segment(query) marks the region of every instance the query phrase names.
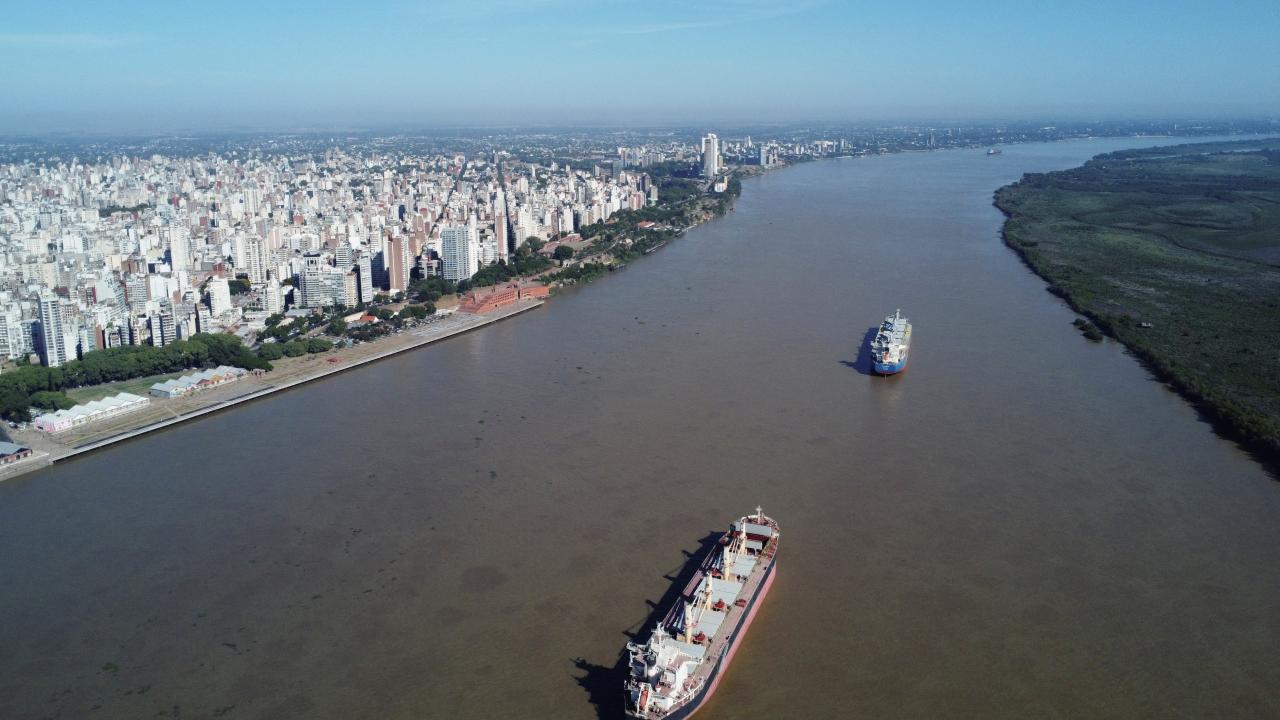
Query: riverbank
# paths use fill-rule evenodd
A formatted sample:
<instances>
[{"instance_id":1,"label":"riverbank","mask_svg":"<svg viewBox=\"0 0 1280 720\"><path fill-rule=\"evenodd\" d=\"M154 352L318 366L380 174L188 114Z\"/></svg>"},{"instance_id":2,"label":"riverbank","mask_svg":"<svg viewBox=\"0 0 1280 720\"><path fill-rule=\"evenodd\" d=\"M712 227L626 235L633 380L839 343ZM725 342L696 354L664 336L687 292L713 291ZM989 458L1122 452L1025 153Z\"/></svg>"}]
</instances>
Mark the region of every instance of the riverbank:
<instances>
[{"instance_id":1,"label":"riverbank","mask_svg":"<svg viewBox=\"0 0 1280 720\"><path fill-rule=\"evenodd\" d=\"M451 313L422 326L371 342L318 354L278 361L276 369L260 376L253 376L191 396L169 399L156 398L143 410L53 435L30 429L9 432L14 441L32 448L33 457L0 468L1 481L181 423L225 410L241 404L484 327L542 306L543 300L526 300L487 314Z\"/></svg>"},{"instance_id":2,"label":"riverbank","mask_svg":"<svg viewBox=\"0 0 1280 720\"><path fill-rule=\"evenodd\" d=\"M529 300L486 314L455 312L433 318L424 326L350 347L293 358L276 358L273 370L191 396L165 399L155 398L144 409L52 435L28 428L9 432L11 439L32 449L31 457L0 468L1 481L187 421L225 410L240 404L488 325L543 305L543 300ZM697 197L697 208L688 225L672 231L653 250L695 227L729 212L737 198L736 177L756 175L765 170L757 168L735 168L725 176L735 183L734 192L722 194L704 192ZM599 263L608 254L597 252L582 257L574 267L605 267ZM632 218L624 229L635 232L642 221ZM553 288L573 281L556 280L548 283ZM582 278L588 282L602 272ZM94 386L79 391L100 389L106 386ZM130 388L145 396L146 391Z\"/></svg>"},{"instance_id":3,"label":"riverbank","mask_svg":"<svg viewBox=\"0 0 1280 720\"><path fill-rule=\"evenodd\" d=\"M1280 465L1280 329L1280 191L1280 140L1198 144L1101 154L1078 169L1031 175L996 191L995 204L1006 216L1003 241L1070 306L1142 361L1157 377L1192 402L1220 433L1239 442L1275 471Z\"/></svg>"},{"instance_id":4,"label":"riverbank","mask_svg":"<svg viewBox=\"0 0 1280 720\"><path fill-rule=\"evenodd\" d=\"M741 179L788 166L780 164L769 168L757 166L737 166L714 179L663 176L656 180L660 201L655 205L636 210L621 211L609 220L579 228L574 259L558 268L540 274L538 278L552 288L589 282L608 273L625 267L630 261L652 254L692 229L731 212L741 192ZM723 182L723 188L714 189Z\"/></svg>"}]
</instances>

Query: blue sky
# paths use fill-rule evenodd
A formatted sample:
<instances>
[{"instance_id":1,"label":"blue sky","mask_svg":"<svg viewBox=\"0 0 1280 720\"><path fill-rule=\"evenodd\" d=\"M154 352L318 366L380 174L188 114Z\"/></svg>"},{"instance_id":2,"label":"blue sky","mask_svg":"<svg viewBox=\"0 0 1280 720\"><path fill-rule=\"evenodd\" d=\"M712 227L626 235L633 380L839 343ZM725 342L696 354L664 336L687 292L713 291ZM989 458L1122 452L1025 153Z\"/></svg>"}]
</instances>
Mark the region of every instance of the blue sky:
<instances>
[{"instance_id":1,"label":"blue sky","mask_svg":"<svg viewBox=\"0 0 1280 720\"><path fill-rule=\"evenodd\" d=\"M1148 116L1280 116L1280 12L1274 2L935 2L852 2L733 0L482 0L323 2L51 2L7 4L0 17L0 131L76 130L139 131L187 129L621 123L843 121L1049 117L1061 119Z\"/></svg>"}]
</instances>

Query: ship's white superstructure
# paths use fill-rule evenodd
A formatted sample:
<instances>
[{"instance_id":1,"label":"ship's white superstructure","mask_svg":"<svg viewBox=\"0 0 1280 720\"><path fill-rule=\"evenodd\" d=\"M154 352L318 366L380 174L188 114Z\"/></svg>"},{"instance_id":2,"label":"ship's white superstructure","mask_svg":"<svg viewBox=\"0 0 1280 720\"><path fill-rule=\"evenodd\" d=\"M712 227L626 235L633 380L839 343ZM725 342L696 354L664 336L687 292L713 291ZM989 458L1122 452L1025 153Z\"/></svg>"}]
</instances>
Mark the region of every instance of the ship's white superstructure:
<instances>
[{"instance_id":1,"label":"ship's white superstructure","mask_svg":"<svg viewBox=\"0 0 1280 720\"><path fill-rule=\"evenodd\" d=\"M871 344L871 356L873 368L878 374L894 374L904 369L908 362L911 340L912 326L908 319L902 316L899 308L893 316L888 316L879 328Z\"/></svg>"}]
</instances>

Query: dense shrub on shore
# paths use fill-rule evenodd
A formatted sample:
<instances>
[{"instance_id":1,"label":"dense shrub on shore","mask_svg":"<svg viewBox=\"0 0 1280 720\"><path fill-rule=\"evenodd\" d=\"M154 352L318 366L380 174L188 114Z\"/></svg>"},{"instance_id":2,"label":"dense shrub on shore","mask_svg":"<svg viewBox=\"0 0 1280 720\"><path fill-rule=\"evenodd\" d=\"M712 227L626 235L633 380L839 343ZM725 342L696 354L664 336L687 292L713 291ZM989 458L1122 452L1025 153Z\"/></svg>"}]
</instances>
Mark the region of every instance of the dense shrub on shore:
<instances>
[{"instance_id":1,"label":"dense shrub on shore","mask_svg":"<svg viewBox=\"0 0 1280 720\"><path fill-rule=\"evenodd\" d=\"M89 386L190 369L227 365L251 369L272 369L269 362L250 353L234 335L201 333L163 347L146 345L112 348L88 353L82 359L74 360L55 368L33 365L23 365L0 375L0 416L13 421L29 421L31 407L55 408L71 402L62 391L71 388Z\"/></svg>"},{"instance_id":2,"label":"dense shrub on shore","mask_svg":"<svg viewBox=\"0 0 1280 720\"><path fill-rule=\"evenodd\" d=\"M1240 441L1274 467L1280 467L1280 352L1280 267L1280 167L1273 158L1280 152L1280 142L1265 140L1146 149L1101 155L1073 170L1028 175L996 192L995 204L1007 215L1003 238L1033 271L1049 282L1048 290L1092 322L1081 322L1083 334L1104 333L1121 342L1157 376L1194 403L1221 432Z\"/></svg>"}]
</instances>

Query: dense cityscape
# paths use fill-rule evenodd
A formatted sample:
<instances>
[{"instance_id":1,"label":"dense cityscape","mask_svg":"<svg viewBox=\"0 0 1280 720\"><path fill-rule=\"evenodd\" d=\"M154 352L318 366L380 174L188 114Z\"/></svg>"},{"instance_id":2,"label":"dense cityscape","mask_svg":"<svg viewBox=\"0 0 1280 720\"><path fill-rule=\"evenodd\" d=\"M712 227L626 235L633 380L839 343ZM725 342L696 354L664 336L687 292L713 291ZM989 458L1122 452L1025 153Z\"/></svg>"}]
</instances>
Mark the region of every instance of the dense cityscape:
<instances>
[{"instance_id":1,"label":"dense cityscape","mask_svg":"<svg viewBox=\"0 0 1280 720\"><path fill-rule=\"evenodd\" d=\"M53 368L95 350L127 345L162 345L202 332L232 332L251 343L267 318L291 308L355 307L373 302L375 294L403 294L414 277L437 276L453 282L468 280L483 267L508 260L530 237L544 242L658 201L658 189L646 169L670 163L706 177L720 175L723 166L768 166L816 157L990 144L1096 133L1180 131L1177 126L887 129L836 137L829 131L755 140L749 135L721 142L714 134L687 142L677 135L665 141L604 148L611 134L566 142L564 135L475 138L466 142L389 136L334 147L321 138L274 137L222 152L128 155L97 145L78 148L96 156L58 154L0 166L0 237L7 261L0 276L0 356L9 361L33 359ZM449 142L460 150L419 155L414 146ZM1255 129L1209 123L1192 128L1205 133ZM33 156L35 146L14 142L7 150Z\"/></svg>"},{"instance_id":2,"label":"dense cityscape","mask_svg":"<svg viewBox=\"0 0 1280 720\"><path fill-rule=\"evenodd\" d=\"M245 349L188 357L185 346L158 364L140 366L122 356L62 372L7 377L3 413L15 425L47 413L35 426L48 431L119 415L148 401L127 393L78 407L61 391L65 388L226 362L260 372L279 358L372 339L426 319L440 309L484 312L516 300L546 295L545 287L589 279L640 252L651 252L676 234L730 206L740 175L818 158L972 147L1104 135L1212 134L1265 131L1266 122L1152 123L1111 122L947 127L840 128L754 128L733 137L683 130L496 131L491 133L356 135L279 134L146 139L12 140L0 148L11 161L0 167L0 240L7 260L0 272L0 358L5 364L61 368L98 351L128 347L175 348L195 336L233 335ZM515 281L506 296L461 296L471 288ZM709 209L689 200L726 195ZM150 394L167 398L173 392L157 383Z\"/></svg>"}]
</instances>

